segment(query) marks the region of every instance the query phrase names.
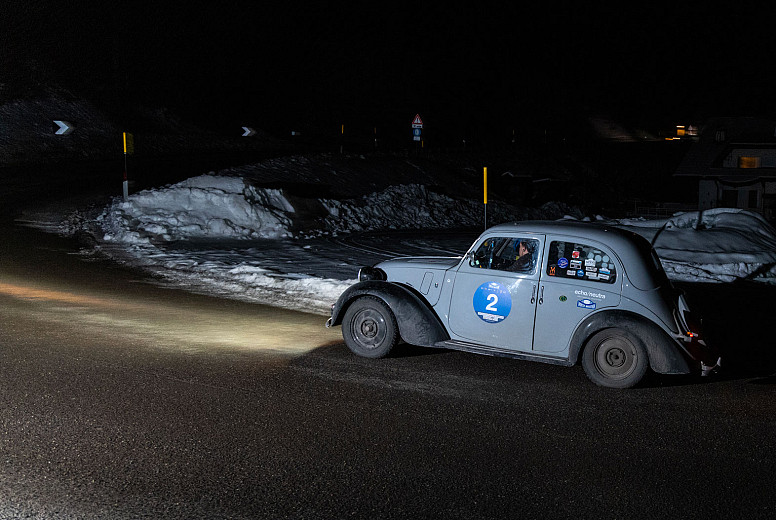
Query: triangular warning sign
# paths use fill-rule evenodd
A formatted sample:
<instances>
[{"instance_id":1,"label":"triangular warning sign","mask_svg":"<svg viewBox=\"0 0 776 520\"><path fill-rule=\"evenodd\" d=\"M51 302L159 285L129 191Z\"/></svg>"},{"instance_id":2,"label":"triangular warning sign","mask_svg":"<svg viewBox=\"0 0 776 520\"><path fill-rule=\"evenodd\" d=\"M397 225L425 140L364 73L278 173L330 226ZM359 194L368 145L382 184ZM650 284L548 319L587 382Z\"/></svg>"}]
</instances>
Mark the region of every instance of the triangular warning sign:
<instances>
[{"instance_id":1,"label":"triangular warning sign","mask_svg":"<svg viewBox=\"0 0 776 520\"><path fill-rule=\"evenodd\" d=\"M418 113L416 115L412 123L412 125L423 125L423 123Z\"/></svg>"}]
</instances>

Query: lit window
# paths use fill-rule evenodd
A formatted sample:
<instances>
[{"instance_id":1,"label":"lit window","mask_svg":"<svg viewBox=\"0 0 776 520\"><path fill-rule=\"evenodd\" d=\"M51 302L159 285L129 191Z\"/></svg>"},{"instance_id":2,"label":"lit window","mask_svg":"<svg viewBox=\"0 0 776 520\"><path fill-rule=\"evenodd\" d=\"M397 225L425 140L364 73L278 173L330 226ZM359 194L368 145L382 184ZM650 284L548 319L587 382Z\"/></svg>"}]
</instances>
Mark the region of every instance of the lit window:
<instances>
[{"instance_id":1,"label":"lit window","mask_svg":"<svg viewBox=\"0 0 776 520\"><path fill-rule=\"evenodd\" d=\"M760 157L744 156L740 156L738 162L738 168L760 168Z\"/></svg>"}]
</instances>

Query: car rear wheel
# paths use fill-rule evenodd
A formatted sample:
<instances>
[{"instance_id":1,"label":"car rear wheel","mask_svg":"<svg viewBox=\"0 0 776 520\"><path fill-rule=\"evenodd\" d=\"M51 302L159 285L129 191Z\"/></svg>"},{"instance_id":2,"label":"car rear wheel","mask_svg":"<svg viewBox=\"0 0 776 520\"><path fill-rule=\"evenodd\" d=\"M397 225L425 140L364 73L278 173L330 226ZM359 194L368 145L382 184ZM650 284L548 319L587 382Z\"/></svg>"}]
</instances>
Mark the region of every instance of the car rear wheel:
<instances>
[{"instance_id":1,"label":"car rear wheel","mask_svg":"<svg viewBox=\"0 0 776 520\"><path fill-rule=\"evenodd\" d=\"M357 355L370 358L381 358L386 356L396 344L399 338L398 329L395 317L387 305L381 300L366 296L358 299L350 305L344 316L342 330L346 345Z\"/></svg>"},{"instance_id":2,"label":"car rear wheel","mask_svg":"<svg viewBox=\"0 0 776 520\"><path fill-rule=\"evenodd\" d=\"M599 331L590 338L583 352L582 359L582 365L589 379L599 386L614 388L629 388L639 383L645 374L649 364L647 353L641 342L635 336L622 329L612 328Z\"/></svg>"}]
</instances>

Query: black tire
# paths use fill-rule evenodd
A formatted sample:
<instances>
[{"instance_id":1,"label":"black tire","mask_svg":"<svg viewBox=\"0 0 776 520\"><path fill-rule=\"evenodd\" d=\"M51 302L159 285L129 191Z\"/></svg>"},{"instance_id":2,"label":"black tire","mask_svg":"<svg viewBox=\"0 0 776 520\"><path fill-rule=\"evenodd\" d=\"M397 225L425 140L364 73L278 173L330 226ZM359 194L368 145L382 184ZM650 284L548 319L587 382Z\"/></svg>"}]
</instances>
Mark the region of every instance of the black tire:
<instances>
[{"instance_id":1,"label":"black tire","mask_svg":"<svg viewBox=\"0 0 776 520\"><path fill-rule=\"evenodd\" d=\"M596 333L588 340L582 355L582 365L588 378L599 386L622 389L629 388L639 383L646 373L649 365L648 355L640 340L629 332L618 328L603 329Z\"/></svg>"},{"instance_id":2,"label":"black tire","mask_svg":"<svg viewBox=\"0 0 776 520\"><path fill-rule=\"evenodd\" d=\"M399 338L398 327L395 317L388 306L382 301L374 297L364 296L353 302L347 310L343 318L342 329L344 341L351 351L360 356L371 358L381 358L386 356L396 344Z\"/></svg>"}]
</instances>

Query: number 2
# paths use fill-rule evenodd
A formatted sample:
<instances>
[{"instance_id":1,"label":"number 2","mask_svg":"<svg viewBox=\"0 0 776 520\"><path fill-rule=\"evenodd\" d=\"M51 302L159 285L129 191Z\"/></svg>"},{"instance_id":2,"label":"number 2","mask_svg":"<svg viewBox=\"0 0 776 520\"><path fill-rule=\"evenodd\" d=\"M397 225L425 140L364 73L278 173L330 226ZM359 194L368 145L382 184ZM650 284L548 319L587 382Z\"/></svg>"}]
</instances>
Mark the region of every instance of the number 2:
<instances>
[{"instance_id":1,"label":"number 2","mask_svg":"<svg viewBox=\"0 0 776 520\"><path fill-rule=\"evenodd\" d=\"M492 302L487 305L486 305L485 309L492 312L498 312L498 310L495 306L498 302L498 296L495 294L488 294L486 298L488 300Z\"/></svg>"}]
</instances>

